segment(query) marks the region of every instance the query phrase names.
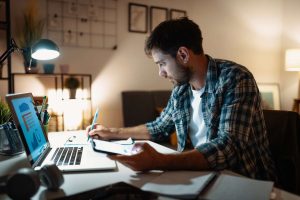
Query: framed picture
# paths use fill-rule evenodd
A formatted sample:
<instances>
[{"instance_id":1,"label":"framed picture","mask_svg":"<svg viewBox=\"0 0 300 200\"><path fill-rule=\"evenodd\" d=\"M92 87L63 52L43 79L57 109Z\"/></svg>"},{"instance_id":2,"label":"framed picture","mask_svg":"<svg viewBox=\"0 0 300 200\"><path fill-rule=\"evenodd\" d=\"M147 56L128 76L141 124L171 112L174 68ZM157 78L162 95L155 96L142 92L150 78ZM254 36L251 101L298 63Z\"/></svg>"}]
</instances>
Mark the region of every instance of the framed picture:
<instances>
[{"instance_id":1,"label":"framed picture","mask_svg":"<svg viewBox=\"0 0 300 200\"><path fill-rule=\"evenodd\" d=\"M150 31L152 31L157 25L163 21L164 21L168 19L168 10L167 8L151 6L150 9Z\"/></svg>"},{"instance_id":2,"label":"framed picture","mask_svg":"<svg viewBox=\"0 0 300 200\"><path fill-rule=\"evenodd\" d=\"M128 28L129 32L146 33L147 33L148 29L148 7L145 5L133 3L129 3L128 6L129 6L128 9L129 14L128 17Z\"/></svg>"},{"instance_id":3,"label":"framed picture","mask_svg":"<svg viewBox=\"0 0 300 200\"><path fill-rule=\"evenodd\" d=\"M182 10L174 9L170 9L170 19L176 19L187 16L187 15L186 11Z\"/></svg>"},{"instance_id":4,"label":"framed picture","mask_svg":"<svg viewBox=\"0 0 300 200\"><path fill-rule=\"evenodd\" d=\"M275 83L258 83L258 87L261 95L263 109L280 110L280 98L279 89L279 85Z\"/></svg>"}]
</instances>

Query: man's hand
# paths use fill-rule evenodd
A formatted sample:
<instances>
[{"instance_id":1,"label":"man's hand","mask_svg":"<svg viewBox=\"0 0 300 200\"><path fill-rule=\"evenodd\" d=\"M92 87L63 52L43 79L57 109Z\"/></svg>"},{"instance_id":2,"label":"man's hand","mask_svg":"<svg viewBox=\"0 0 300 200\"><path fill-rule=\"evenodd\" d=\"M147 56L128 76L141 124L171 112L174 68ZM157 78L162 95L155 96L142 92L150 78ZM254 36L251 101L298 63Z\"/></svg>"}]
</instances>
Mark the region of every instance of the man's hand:
<instances>
[{"instance_id":1,"label":"man's hand","mask_svg":"<svg viewBox=\"0 0 300 200\"><path fill-rule=\"evenodd\" d=\"M115 160L136 171L145 171L157 169L161 169L161 165L163 160L163 154L162 154L158 152L152 147L147 143L136 143L133 148L132 150L134 154L129 156L125 155L112 155L108 156L110 159Z\"/></svg>"},{"instance_id":2,"label":"man's hand","mask_svg":"<svg viewBox=\"0 0 300 200\"><path fill-rule=\"evenodd\" d=\"M146 140L150 139L150 135L146 127L146 125L141 125L132 127L120 128L108 128L102 125L98 124L94 124L93 130L90 130L92 126L88 126L86 129L87 134L88 134L92 137L104 140L119 139L128 139L130 136L134 139L146 139Z\"/></svg>"},{"instance_id":3,"label":"man's hand","mask_svg":"<svg viewBox=\"0 0 300 200\"><path fill-rule=\"evenodd\" d=\"M116 139L118 134L118 129L116 128L108 128L104 126L99 124L95 124L93 130L89 130L91 129L91 125L86 128L87 134L94 138L105 140Z\"/></svg>"}]
</instances>

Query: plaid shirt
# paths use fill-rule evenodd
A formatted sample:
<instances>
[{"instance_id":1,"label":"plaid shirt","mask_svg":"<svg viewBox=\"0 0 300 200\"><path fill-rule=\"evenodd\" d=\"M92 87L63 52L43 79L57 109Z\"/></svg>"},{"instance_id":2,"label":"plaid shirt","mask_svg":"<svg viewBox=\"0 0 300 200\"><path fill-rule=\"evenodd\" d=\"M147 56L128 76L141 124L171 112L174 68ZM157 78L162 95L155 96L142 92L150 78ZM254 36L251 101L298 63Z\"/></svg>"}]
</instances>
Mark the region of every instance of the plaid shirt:
<instances>
[{"instance_id":1,"label":"plaid shirt","mask_svg":"<svg viewBox=\"0 0 300 200\"><path fill-rule=\"evenodd\" d=\"M204 122L208 129L206 134L208 142L195 147L200 152L204 155L208 162L211 169L216 170L228 169L252 178L270 180L276 180L275 169L269 150L269 146L259 92L253 76L246 68L233 62L224 60L216 59L207 56L209 60L205 87L204 92L201 96L202 100L202 109ZM183 151L189 130L189 126L191 115L190 111L192 92L189 84L174 87L169 101L166 107L161 114L155 121L147 123L146 125L153 139L157 139L170 134L176 129L178 141L178 151Z\"/></svg>"}]
</instances>

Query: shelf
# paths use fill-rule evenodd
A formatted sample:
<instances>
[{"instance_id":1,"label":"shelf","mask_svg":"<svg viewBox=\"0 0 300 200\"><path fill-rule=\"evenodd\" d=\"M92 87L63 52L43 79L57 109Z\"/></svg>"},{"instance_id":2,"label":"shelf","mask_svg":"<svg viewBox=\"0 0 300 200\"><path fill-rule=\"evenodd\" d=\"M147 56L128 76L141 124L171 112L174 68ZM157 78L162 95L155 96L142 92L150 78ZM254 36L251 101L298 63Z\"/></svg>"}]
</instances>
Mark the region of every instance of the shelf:
<instances>
[{"instance_id":1,"label":"shelf","mask_svg":"<svg viewBox=\"0 0 300 200\"><path fill-rule=\"evenodd\" d=\"M65 120L69 122L70 116L70 111L75 112L77 116L81 115L81 122L80 129L84 129L91 123L92 115L92 107L91 86L92 76L91 74L65 73L64 74L60 73L45 74L43 73L11 73L12 85L12 93L17 92L30 92L34 91L33 93L37 92L41 87L37 85L33 86L31 81L35 79L39 79L39 84L41 84L45 90L36 96L41 96L48 95L49 101L51 97L53 104L49 105L52 109L51 115L53 118L49 127L49 131L56 131L73 130L73 127L66 123L65 125ZM84 93L80 93L76 99L71 99L65 96L61 93L66 90L65 83L65 79L72 76L76 77L79 81L78 91L87 91ZM50 94L48 92L48 88L55 92ZM35 81L34 84L38 84ZM29 87L32 90L28 90ZM73 114L72 118L75 116ZM67 129L71 127L72 129Z\"/></svg>"},{"instance_id":2,"label":"shelf","mask_svg":"<svg viewBox=\"0 0 300 200\"><path fill-rule=\"evenodd\" d=\"M48 73L50 74L42 73L26 73L18 72L20 73L16 72L18 73L14 73L11 75L32 76L87 76L87 77L92 75L90 74L86 74L82 73L84 74L72 73Z\"/></svg>"}]
</instances>

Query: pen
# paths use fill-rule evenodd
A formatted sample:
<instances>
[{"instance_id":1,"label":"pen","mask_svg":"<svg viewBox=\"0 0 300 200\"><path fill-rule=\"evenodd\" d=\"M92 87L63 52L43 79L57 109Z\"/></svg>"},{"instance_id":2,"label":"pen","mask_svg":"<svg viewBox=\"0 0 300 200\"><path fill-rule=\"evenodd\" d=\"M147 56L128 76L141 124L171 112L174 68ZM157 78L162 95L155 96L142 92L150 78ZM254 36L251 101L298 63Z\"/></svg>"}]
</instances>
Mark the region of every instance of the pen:
<instances>
[{"instance_id":1,"label":"pen","mask_svg":"<svg viewBox=\"0 0 300 200\"><path fill-rule=\"evenodd\" d=\"M43 99L40 111L39 115L40 115L41 118L41 113L43 112L45 104L46 104L47 96L44 96Z\"/></svg>"},{"instance_id":2,"label":"pen","mask_svg":"<svg viewBox=\"0 0 300 200\"><path fill-rule=\"evenodd\" d=\"M90 130L93 130L94 128L94 126L98 118L99 108L97 108L97 109L94 116ZM90 138L90 137L88 134L88 142Z\"/></svg>"}]
</instances>

